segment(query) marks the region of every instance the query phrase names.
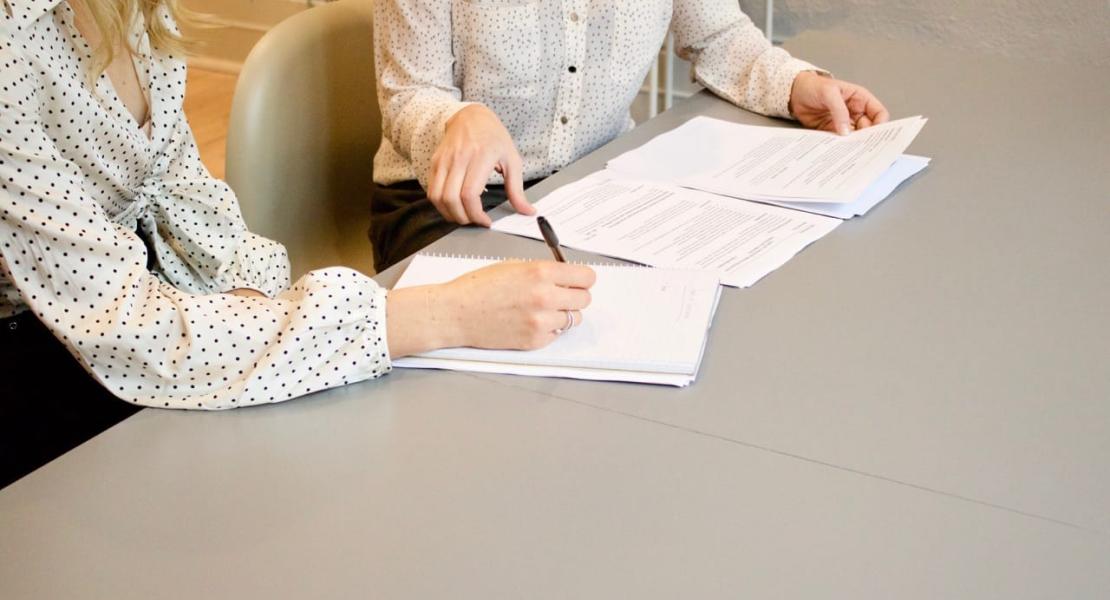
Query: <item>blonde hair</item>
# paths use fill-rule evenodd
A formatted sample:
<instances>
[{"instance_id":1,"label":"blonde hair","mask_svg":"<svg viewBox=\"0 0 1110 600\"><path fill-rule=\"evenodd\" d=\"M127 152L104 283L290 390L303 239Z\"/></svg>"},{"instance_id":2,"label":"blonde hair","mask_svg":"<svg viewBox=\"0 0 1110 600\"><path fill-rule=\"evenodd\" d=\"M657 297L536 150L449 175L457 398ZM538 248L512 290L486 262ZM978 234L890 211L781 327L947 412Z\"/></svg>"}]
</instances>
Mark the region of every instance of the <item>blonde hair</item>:
<instances>
[{"instance_id":1,"label":"blonde hair","mask_svg":"<svg viewBox=\"0 0 1110 600\"><path fill-rule=\"evenodd\" d=\"M95 77L102 73L114 59L118 48L126 48L129 53L136 50L129 45L130 28L139 14L143 17L152 48L159 52L168 54L177 53L184 54L188 49L188 44L174 27L159 12L163 8L174 23L192 22L194 15L181 6L179 0L87 0L87 6L101 35L100 45L93 52L94 60L91 74Z\"/></svg>"}]
</instances>

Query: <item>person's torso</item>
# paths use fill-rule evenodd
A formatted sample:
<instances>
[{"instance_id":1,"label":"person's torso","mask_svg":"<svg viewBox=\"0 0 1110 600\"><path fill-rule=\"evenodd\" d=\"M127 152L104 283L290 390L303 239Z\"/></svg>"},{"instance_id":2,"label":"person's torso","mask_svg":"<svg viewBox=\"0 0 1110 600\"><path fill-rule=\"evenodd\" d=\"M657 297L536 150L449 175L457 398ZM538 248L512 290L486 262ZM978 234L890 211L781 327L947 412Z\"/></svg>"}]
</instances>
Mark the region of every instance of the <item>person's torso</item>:
<instances>
[{"instance_id":1,"label":"person's torso","mask_svg":"<svg viewBox=\"0 0 1110 600\"><path fill-rule=\"evenodd\" d=\"M462 91L464 100L485 103L503 120L525 159L526 178L548 175L548 171L561 168L631 127L629 109L664 41L671 15L670 0L566 0L560 1L452 0L453 39L456 84Z\"/></svg>"},{"instance_id":2,"label":"person's torso","mask_svg":"<svg viewBox=\"0 0 1110 600\"><path fill-rule=\"evenodd\" d=\"M451 3L451 36L454 84L462 93L462 100L482 103L492 109L506 125L523 159L525 180L546 177L633 127L630 108L663 44L672 17L673 0L443 0ZM387 182L416 178L411 166L385 140L375 162L375 180ZM501 184L501 175L494 173L489 181Z\"/></svg>"},{"instance_id":3,"label":"person's torso","mask_svg":"<svg viewBox=\"0 0 1110 600\"><path fill-rule=\"evenodd\" d=\"M135 69L149 105L149 133L138 123L118 96L106 73L90 81L89 68L94 54L74 25L74 15L67 3L61 2L33 20L8 27L6 33L36 75L36 112L43 128L67 166L67 174L79 181L84 195L101 207L108 218L121 226L133 229L151 197L170 195L170 187L181 188L181 183L208 178L207 170L199 163L183 112L185 64L182 58L153 52L142 22L137 22L128 39L135 50ZM0 275L0 318L23 311L23 303L15 287Z\"/></svg>"}]
</instances>

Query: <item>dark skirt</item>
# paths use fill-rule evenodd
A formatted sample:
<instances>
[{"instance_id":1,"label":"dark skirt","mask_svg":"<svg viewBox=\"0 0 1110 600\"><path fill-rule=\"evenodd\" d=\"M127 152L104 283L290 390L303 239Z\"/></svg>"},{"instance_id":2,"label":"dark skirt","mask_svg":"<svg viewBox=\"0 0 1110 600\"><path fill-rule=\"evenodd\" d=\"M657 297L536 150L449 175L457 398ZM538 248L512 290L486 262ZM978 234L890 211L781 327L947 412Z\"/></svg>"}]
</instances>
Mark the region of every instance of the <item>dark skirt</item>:
<instances>
[{"instance_id":1,"label":"dark skirt","mask_svg":"<svg viewBox=\"0 0 1110 600\"><path fill-rule=\"evenodd\" d=\"M138 411L138 407L117 399L90 376L60 342L29 311L0 321L0 489L6 486Z\"/></svg>"},{"instance_id":2,"label":"dark skirt","mask_svg":"<svg viewBox=\"0 0 1110 600\"><path fill-rule=\"evenodd\" d=\"M408 181L386 186L374 184L372 188L370 238L373 245L376 271L380 272L399 261L417 252L456 229L459 225L445 221L428 199L424 191L416 181ZM482 197L483 208L487 211L505 202L507 198L503 186L490 185ZM526 188L540 181L536 180L525 184Z\"/></svg>"}]
</instances>

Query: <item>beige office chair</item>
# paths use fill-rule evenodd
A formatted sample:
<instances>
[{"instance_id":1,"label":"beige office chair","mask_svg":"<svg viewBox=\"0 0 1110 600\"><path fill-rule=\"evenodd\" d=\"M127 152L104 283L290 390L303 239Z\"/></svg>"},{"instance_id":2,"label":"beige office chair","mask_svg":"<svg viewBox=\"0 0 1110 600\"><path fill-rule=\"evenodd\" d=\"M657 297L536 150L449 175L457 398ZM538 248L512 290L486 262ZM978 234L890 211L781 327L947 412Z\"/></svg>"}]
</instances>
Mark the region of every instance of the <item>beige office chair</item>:
<instances>
[{"instance_id":1,"label":"beige office chair","mask_svg":"<svg viewBox=\"0 0 1110 600\"><path fill-rule=\"evenodd\" d=\"M373 156L381 139L381 117L377 100L373 57L371 0L344 0L304 11L280 23L260 40L245 61L235 90L227 142L227 180L238 197L248 227L259 234L276 240L287 246L295 278L309 269L342 264L372 274L372 249L367 236Z\"/></svg>"}]
</instances>

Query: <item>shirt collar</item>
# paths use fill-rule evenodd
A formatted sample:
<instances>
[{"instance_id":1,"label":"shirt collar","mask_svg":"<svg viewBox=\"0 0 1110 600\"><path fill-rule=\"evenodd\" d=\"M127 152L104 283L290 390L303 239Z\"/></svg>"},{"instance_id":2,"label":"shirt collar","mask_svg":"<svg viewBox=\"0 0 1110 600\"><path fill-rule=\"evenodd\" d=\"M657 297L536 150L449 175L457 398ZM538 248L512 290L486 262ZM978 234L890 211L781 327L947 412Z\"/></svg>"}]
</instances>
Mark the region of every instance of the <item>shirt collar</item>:
<instances>
[{"instance_id":1,"label":"shirt collar","mask_svg":"<svg viewBox=\"0 0 1110 600\"><path fill-rule=\"evenodd\" d=\"M61 4L63 0L2 0L17 28L21 28L25 25L35 21L44 15L50 13L57 5Z\"/></svg>"}]
</instances>

